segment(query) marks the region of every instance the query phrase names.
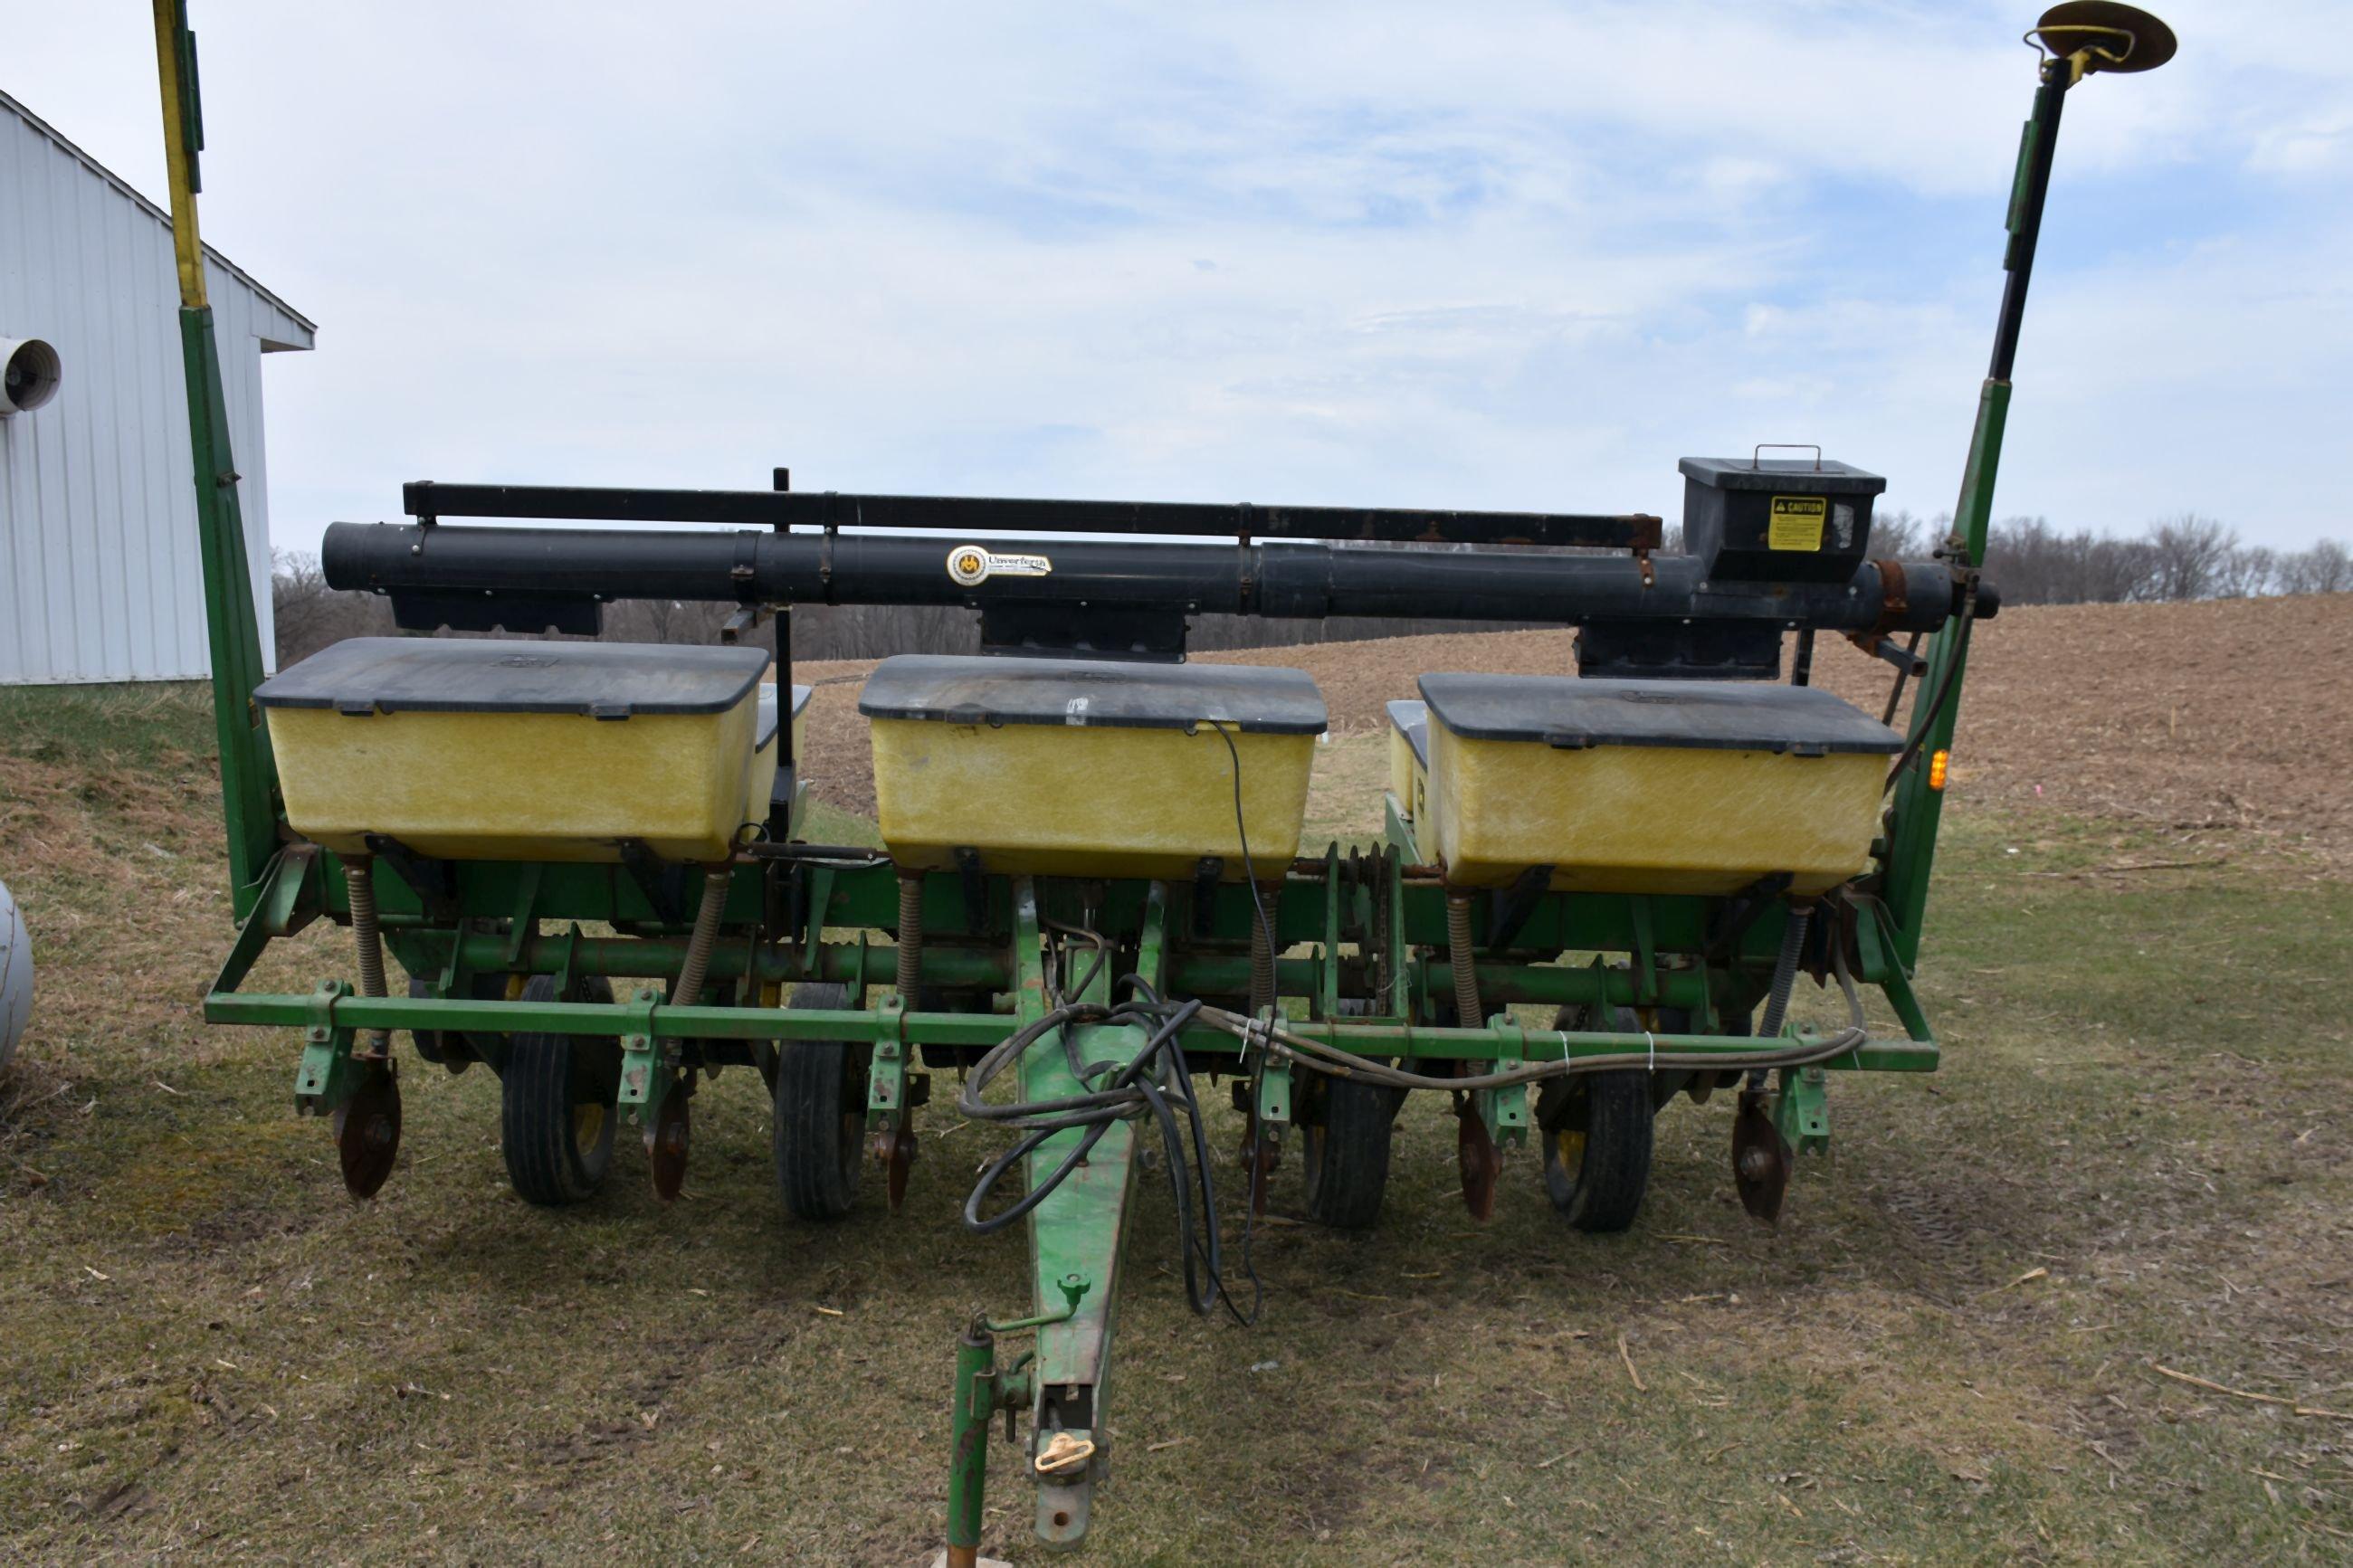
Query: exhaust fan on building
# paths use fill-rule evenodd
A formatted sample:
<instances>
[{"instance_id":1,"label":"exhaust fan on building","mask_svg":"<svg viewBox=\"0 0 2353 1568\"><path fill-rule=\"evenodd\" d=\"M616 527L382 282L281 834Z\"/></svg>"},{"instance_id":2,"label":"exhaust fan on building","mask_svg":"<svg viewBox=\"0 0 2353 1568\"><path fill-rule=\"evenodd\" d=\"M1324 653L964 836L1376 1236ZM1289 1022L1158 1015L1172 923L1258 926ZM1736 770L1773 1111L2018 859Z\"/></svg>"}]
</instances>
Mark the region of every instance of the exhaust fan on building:
<instances>
[{"instance_id":1,"label":"exhaust fan on building","mask_svg":"<svg viewBox=\"0 0 2353 1568\"><path fill-rule=\"evenodd\" d=\"M0 417L39 408L54 396L61 378L61 361L56 350L47 342L37 339L17 340L0 337Z\"/></svg>"}]
</instances>

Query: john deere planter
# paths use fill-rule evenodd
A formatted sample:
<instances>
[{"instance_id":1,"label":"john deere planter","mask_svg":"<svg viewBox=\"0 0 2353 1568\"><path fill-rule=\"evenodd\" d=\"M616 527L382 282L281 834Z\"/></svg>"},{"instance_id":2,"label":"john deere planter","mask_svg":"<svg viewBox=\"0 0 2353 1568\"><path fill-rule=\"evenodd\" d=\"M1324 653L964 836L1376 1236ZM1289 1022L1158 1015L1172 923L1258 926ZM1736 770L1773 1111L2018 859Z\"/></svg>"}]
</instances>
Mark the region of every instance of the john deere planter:
<instances>
[{"instance_id":1,"label":"john deere planter","mask_svg":"<svg viewBox=\"0 0 2353 1568\"><path fill-rule=\"evenodd\" d=\"M975 1317L954 1351L950 1561L974 1559L994 1419L1029 1418L1019 1454L1044 1541L1078 1542L1114 1458L1108 1412L1126 1219L1139 1201L1175 1205L1183 1287L1198 1311L1256 1315L1244 1228L1286 1142L1304 1164L1309 1213L1335 1226L1377 1222L1393 1121L1433 1102L1456 1120L1465 1204L1490 1213L1504 1148L1535 1142L1542 1189L1574 1230L1625 1229L1647 1187L1653 1115L1730 1089L1729 1178L1752 1215L1778 1215L1798 1152L1824 1147L1837 1074L1933 1070L1939 1048L1911 986L1970 637L2000 601L1980 572L2015 350L2063 103L2086 76L2159 65L2174 47L2161 23L2116 4L2060 5L2029 35L2043 51L2009 208L2006 291L1950 539L1918 561L1873 552L1874 475L1810 453L1684 458L1684 535L1670 552L1655 516L1069 501L792 492L626 489L417 483L404 493L408 524L332 527L322 554L330 583L386 596L402 629L478 635L343 643L264 681L196 237L195 54L176 0L156 5L237 937L205 1006L211 1021L298 1030L297 1104L330 1121L352 1191L372 1194L397 1165L400 1033L426 1063L498 1075L506 1163L519 1194L549 1206L591 1200L607 1175L617 1125L634 1122L665 1196L688 1169L693 1102L718 1067L747 1065L773 1100L778 1199L797 1223L849 1214L870 1167L897 1206L936 1067L961 1072L955 1115L1005 1130L962 1212L974 1233L1026 1232L1026 1304ZM1538 679L1436 669L1393 706L1386 835L1368 847L1303 844L1303 808L1326 710L1300 672L1183 663L1189 618L1203 614L1468 618L1579 626L1577 668ZM979 657L887 658L865 682L883 850L807 843L792 610L807 603L962 605L978 616ZM717 646L659 647L480 637L597 628L604 605L637 596L733 605ZM266 946L322 918L350 930L349 961L299 994L242 989ZM1808 683L1825 631L1889 666L1884 715L1863 712ZM1248 1126L1239 1191L1218 1191L1202 1098L1205 1073L1232 1078ZM1844 1026L1818 1031L1789 1020L1799 978L1829 987ZM1898 1030L1867 1026L1863 991L1883 994ZM779 657L740 639L772 618ZM475 519L636 525L516 528Z\"/></svg>"}]
</instances>

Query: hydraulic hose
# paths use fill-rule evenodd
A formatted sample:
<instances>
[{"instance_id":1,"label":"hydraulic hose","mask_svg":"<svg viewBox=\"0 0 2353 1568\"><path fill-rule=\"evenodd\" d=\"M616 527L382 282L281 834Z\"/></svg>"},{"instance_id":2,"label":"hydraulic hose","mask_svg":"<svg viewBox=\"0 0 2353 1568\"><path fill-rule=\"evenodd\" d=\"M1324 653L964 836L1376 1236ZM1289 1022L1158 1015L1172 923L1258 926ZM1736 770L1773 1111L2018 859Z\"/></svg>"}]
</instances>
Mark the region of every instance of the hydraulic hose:
<instances>
[{"instance_id":1,"label":"hydraulic hose","mask_svg":"<svg viewBox=\"0 0 2353 1568\"><path fill-rule=\"evenodd\" d=\"M1519 1064L1498 1071L1465 1076L1436 1077L1398 1068L1275 1025L1271 1030L1220 1008L1203 1006L1198 1018L1240 1039L1253 1037L1267 1041L1271 1056L1287 1064L1344 1079L1404 1089L1475 1090L1539 1083L1553 1079L1621 1068L1684 1069L1760 1069L1814 1065L1848 1053L1865 1042L1868 1031L1858 1023L1813 1042L1735 1052L1705 1052L1645 1048Z\"/></svg>"},{"instance_id":2,"label":"hydraulic hose","mask_svg":"<svg viewBox=\"0 0 2353 1568\"><path fill-rule=\"evenodd\" d=\"M1248 1231L1243 1254L1254 1297L1247 1313L1235 1302L1223 1277L1222 1247L1205 1121L1177 1037L1203 1008L1198 999L1172 1005L1157 998L1138 976L1129 975L1121 982L1139 994L1116 1005L1063 1002L990 1050L966 1077L957 1109L972 1120L1018 1128L1023 1135L986 1166L963 1209L966 1228L981 1235L997 1231L1019 1220L1052 1194L1085 1160L1111 1126L1123 1120L1150 1115L1160 1131L1184 1248L1184 1275L1188 1303L1196 1312L1208 1313L1220 1300L1245 1327L1255 1321L1263 1291L1249 1264ZM1065 1049L1075 1054L1074 1026L1095 1024L1138 1026L1149 1030L1145 1047L1124 1064L1078 1065L1072 1070L1082 1082L1104 1081L1105 1087L1049 1100L991 1105L982 1098L988 1085L1050 1035L1061 1035ZM990 1194L1005 1175L1057 1133L1074 1130L1084 1133L1055 1168L1032 1183L1027 1193L996 1214L983 1214ZM1197 1187L1200 1221L1194 1219Z\"/></svg>"}]
</instances>

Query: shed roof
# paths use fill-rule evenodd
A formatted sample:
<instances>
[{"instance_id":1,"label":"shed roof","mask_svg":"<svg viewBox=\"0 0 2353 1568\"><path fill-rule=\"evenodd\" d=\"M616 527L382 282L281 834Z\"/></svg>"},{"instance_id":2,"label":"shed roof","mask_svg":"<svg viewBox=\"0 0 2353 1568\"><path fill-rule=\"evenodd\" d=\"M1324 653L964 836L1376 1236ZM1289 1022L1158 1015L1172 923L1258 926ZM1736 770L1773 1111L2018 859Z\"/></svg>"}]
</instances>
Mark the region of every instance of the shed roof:
<instances>
[{"instance_id":1,"label":"shed roof","mask_svg":"<svg viewBox=\"0 0 2353 1568\"><path fill-rule=\"evenodd\" d=\"M280 317L283 331L261 333L263 351L310 350L315 346L316 324L208 244L203 247L207 260L241 283ZM120 193L168 229L170 215L10 95L0 90L0 108L5 108Z\"/></svg>"}]
</instances>

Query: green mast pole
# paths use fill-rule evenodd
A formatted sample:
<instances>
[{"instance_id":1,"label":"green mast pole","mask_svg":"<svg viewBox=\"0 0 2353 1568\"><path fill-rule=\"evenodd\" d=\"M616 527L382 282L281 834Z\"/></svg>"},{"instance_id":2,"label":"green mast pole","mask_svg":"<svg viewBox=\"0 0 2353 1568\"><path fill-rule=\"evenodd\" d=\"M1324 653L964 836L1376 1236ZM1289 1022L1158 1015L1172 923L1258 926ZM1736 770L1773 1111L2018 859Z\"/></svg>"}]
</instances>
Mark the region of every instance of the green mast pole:
<instances>
[{"instance_id":1,"label":"green mast pole","mask_svg":"<svg viewBox=\"0 0 2353 1568\"><path fill-rule=\"evenodd\" d=\"M2135 73L2160 67L2176 52L2174 34L2157 17L2113 0L2066 0L2046 12L2028 36L2051 52L2042 61L2032 112L2022 132L2007 218L2006 279L1988 377L1983 385L1947 555L1973 577L1984 561L2000 458L2011 392L2012 370L2066 92L2093 72ZM1941 771L1931 766L1936 753L1949 751L1956 730L1971 616L1964 614L1935 635L1915 702L1907 766L1896 785L1884 898L1894 917L1897 951L1907 972L1915 965L1942 805Z\"/></svg>"},{"instance_id":2,"label":"green mast pole","mask_svg":"<svg viewBox=\"0 0 2353 1568\"><path fill-rule=\"evenodd\" d=\"M2024 126L2009 210L2006 282L1989 374L1984 381L1947 553L1972 574L1982 566L2011 390L2012 368L2064 97L2071 81L2065 59L2046 60L2031 116ZM1958 715L1970 621L1957 617L1934 635L1913 708L1911 762L1898 783L1887 881L1887 902L1895 919L1899 954L1908 971L1916 959L1943 800L1943 790L1931 784L1930 758L1950 748Z\"/></svg>"},{"instance_id":3,"label":"green mast pole","mask_svg":"<svg viewBox=\"0 0 2353 1568\"><path fill-rule=\"evenodd\" d=\"M203 142L194 37L186 26L185 0L154 0L153 10L174 237L181 300L180 318L230 879L235 912L240 920L249 911L280 839L274 762L252 695L264 669L212 313L207 301L195 197L201 185L196 160Z\"/></svg>"}]
</instances>

